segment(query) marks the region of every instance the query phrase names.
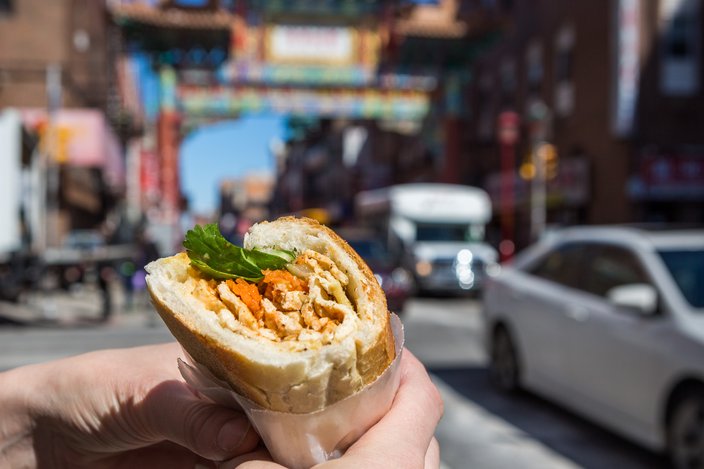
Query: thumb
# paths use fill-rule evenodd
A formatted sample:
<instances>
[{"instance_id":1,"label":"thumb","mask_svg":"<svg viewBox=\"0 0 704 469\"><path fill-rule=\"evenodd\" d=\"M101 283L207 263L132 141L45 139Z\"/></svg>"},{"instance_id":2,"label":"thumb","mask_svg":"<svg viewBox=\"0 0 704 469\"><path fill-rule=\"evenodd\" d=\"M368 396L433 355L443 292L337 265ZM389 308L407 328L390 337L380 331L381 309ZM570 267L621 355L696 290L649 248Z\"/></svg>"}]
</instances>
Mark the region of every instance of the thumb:
<instances>
[{"instance_id":1,"label":"thumb","mask_svg":"<svg viewBox=\"0 0 704 469\"><path fill-rule=\"evenodd\" d=\"M200 399L185 383L178 381L166 381L153 388L141 403L143 423L147 428L147 433L157 440L169 440L182 446L207 459L218 461L234 457L252 451L257 445L259 439L245 414Z\"/></svg>"}]
</instances>

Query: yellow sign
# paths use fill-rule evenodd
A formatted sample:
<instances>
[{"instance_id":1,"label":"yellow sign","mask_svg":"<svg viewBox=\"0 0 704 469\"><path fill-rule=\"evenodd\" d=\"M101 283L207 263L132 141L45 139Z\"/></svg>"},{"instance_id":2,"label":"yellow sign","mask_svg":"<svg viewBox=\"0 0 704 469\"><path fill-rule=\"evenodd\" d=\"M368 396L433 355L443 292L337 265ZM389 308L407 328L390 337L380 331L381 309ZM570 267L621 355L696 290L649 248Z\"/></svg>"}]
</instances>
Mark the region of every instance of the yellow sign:
<instances>
[{"instance_id":1,"label":"yellow sign","mask_svg":"<svg viewBox=\"0 0 704 469\"><path fill-rule=\"evenodd\" d=\"M558 170L558 155L556 147L552 144L544 143L539 146L537 152L540 161L543 165L545 178L548 180L552 180L557 176Z\"/></svg>"},{"instance_id":2,"label":"yellow sign","mask_svg":"<svg viewBox=\"0 0 704 469\"><path fill-rule=\"evenodd\" d=\"M44 123L38 127L38 132L40 137L39 146L41 152L50 156L57 164L64 164L68 162L68 148L71 140L75 133L74 129L59 124L51 125Z\"/></svg>"}]
</instances>

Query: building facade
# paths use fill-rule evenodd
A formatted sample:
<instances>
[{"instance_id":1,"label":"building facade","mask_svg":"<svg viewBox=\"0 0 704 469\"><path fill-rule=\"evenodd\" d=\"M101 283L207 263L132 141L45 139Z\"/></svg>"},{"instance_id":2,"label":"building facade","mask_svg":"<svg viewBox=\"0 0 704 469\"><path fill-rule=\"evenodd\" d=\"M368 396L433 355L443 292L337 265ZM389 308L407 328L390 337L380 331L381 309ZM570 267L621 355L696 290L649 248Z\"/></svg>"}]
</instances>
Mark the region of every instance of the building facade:
<instances>
[{"instance_id":1,"label":"building facade","mask_svg":"<svg viewBox=\"0 0 704 469\"><path fill-rule=\"evenodd\" d=\"M515 1L509 26L501 40L473 66L469 106L471 117L466 135L463 177L468 181L482 180L492 195L498 218L502 208L501 187L508 187L512 196L511 210L516 221L514 237L520 248L537 235L531 231L531 196L535 183L540 183L531 164L540 163L545 174L546 225L587 223L592 224L636 222L704 222L704 134L700 131L704 124L701 30L704 16L700 1L676 0L604 0L565 2L557 0ZM519 138L502 167L501 146L498 142L500 115L510 111L519 116ZM548 162L535 151L550 149Z\"/></svg>"},{"instance_id":2,"label":"building facade","mask_svg":"<svg viewBox=\"0 0 704 469\"><path fill-rule=\"evenodd\" d=\"M36 139L36 146L23 163L23 180L35 182L23 188L24 198L42 198L38 203L24 202L26 206L39 206L42 213L31 217L36 221L33 231L35 245L60 245L65 234L72 229L93 229L103 222L107 211L124 186L124 163L118 135L113 129L115 112L111 113L111 92L114 82L111 63L110 36L104 3L87 0L60 0L49 2L38 0L16 0L3 3L0 9L0 109L15 109L20 113L26 132Z\"/></svg>"}]
</instances>

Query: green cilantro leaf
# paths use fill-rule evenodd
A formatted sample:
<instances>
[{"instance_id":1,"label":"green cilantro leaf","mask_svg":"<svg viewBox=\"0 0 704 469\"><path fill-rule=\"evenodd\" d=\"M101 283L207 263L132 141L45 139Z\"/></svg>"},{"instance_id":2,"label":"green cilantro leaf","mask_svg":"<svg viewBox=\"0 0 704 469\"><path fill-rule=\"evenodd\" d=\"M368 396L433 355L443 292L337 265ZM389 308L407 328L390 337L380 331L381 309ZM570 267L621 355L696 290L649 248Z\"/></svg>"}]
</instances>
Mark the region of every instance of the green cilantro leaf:
<instances>
[{"instance_id":1,"label":"green cilantro leaf","mask_svg":"<svg viewBox=\"0 0 704 469\"><path fill-rule=\"evenodd\" d=\"M217 279L223 279L242 278L251 282L255 282L263 278L262 269L280 269L295 259L295 255L292 251L276 250L265 251L257 249L248 250L232 244L224 238L220 232L216 223L203 226L197 225L187 232L183 243L192 265L207 275Z\"/></svg>"}]
</instances>

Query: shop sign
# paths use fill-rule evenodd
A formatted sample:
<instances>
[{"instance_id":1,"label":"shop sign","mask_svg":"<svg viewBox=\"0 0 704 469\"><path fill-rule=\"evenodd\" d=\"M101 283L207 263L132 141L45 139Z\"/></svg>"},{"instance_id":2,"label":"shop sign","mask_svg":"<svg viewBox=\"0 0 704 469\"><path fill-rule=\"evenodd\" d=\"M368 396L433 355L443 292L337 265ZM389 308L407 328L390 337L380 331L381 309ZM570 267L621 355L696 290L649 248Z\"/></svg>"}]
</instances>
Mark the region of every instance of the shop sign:
<instances>
[{"instance_id":1,"label":"shop sign","mask_svg":"<svg viewBox=\"0 0 704 469\"><path fill-rule=\"evenodd\" d=\"M356 48L355 33L354 28L334 26L302 25L289 25L279 24L270 26L267 31L267 57L269 61L308 64L338 64L343 63L350 64L356 60Z\"/></svg>"},{"instance_id":2,"label":"shop sign","mask_svg":"<svg viewBox=\"0 0 704 469\"><path fill-rule=\"evenodd\" d=\"M520 123L520 119L517 113L512 111L505 111L500 113L498 119L498 139L501 144L508 145L512 145L516 143L520 136L520 131L519 127Z\"/></svg>"},{"instance_id":3,"label":"shop sign","mask_svg":"<svg viewBox=\"0 0 704 469\"><path fill-rule=\"evenodd\" d=\"M638 95L640 71L641 21L641 0L617 0L616 6L617 21L615 21L615 57L614 96L612 122L613 133L620 137L626 137L630 135L633 129Z\"/></svg>"},{"instance_id":4,"label":"shop sign","mask_svg":"<svg viewBox=\"0 0 704 469\"><path fill-rule=\"evenodd\" d=\"M116 187L124 185L125 169L120 146L115 134L109 126L102 112L91 109L62 109L56 112L51 119L45 109L38 108L28 109L21 109L22 120L26 128L37 133L41 140L41 147L47 151L58 163L63 163L74 166L89 167L100 167L104 169L108 183Z\"/></svg>"},{"instance_id":5,"label":"shop sign","mask_svg":"<svg viewBox=\"0 0 704 469\"><path fill-rule=\"evenodd\" d=\"M641 159L639 173L631 182L629 192L634 198L667 199L673 199L681 197L695 197L700 198L704 197L704 155L667 155L662 154L645 156Z\"/></svg>"}]
</instances>

